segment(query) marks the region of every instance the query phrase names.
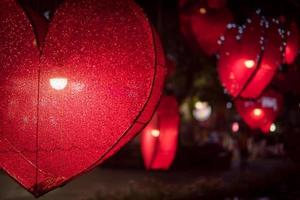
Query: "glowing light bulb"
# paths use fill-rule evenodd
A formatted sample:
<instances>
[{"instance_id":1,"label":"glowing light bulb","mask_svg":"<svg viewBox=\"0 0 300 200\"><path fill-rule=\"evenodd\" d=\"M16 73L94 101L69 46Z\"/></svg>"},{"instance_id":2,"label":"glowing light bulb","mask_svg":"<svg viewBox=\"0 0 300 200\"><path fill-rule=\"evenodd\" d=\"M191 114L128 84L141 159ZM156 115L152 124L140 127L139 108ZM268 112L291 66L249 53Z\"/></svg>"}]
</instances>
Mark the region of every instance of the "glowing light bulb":
<instances>
[{"instance_id":1,"label":"glowing light bulb","mask_svg":"<svg viewBox=\"0 0 300 200\"><path fill-rule=\"evenodd\" d=\"M154 137L159 137L160 133L160 131L156 129L154 129L151 131L151 135Z\"/></svg>"},{"instance_id":2,"label":"glowing light bulb","mask_svg":"<svg viewBox=\"0 0 300 200\"><path fill-rule=\"evenodd\" d=\"M61 90L65 89L68 83L68 79L67 78L63 78L59 77L60 78L51 78L49 82L50 82L51 87L56 90Z\"/></svg>"},{"instance_id":3,"label":"glowing light bulb","mask_svg":"<svg viewBox=\"0 0 300 200\"><path fill-rule=\"evenodd\" d=\"M244 63L244 64L246 67L246 68L250 69L254 67L255 63L253 60L246 60Z\"/></svg>"},{"instance_id":4,"label":"glowing light bulb","mask_svg":"<svg viewBox=\"0 0 300 200\"><path fill-rule=\"evenodd\" d=\"M237 132L239 131L239 123L238 122L234 122L233 124L232 122L232 132L236 133Z\"/></svg>"},{"instance_id":5,"label":"glowing light bulb","mask_svg":"<svg viewBox=\"0 0 300 200\"><path fill-rule=\"evenodd\" d=\"M257 117L260 117L262 114L262 109L258 108L256 108L253 110L253 114Z\"/></svg>"},{"instance_id":6,"label":"glowing light bulb","mask_svg":"<svg viewBox=\"0 0 300 200\"><path fill-rule=\"evenodd\" d=\"M200 14L206 14L207 10L204 8L200 8L199 11Z\"/></svg>"},{"instance_id":7,"label":"glowing light bulb","mask_svg":"<svg viewBox=\"0 0 300 200\"><path fill-rule=\"evenodd\" d=\"M195 109L193 111L193 115L196 120L201 121L205 121L211 116L212 112L212 107L207 103L209 102L205 102L197 101L195 104Z\"/></svg>"},{"instance_id":8,"label":"glowing light bulb","mask_svg":"<svg viewBox=\"0 0 300 200\"><path fill-rule=\"evenodd\" d=\"M195 108L198 109L205 109L208 105L208 103L206 102L197 101L195 104Z\"/></svg>"},{"instance_id":9,"label":"glowing light bulb","mask_svg":"<svg viewBox=\"0 0 300 200\"><path fill-rule=\"evenodd\" d=\"M275 132L277 128L275 124L273 122L270 127L270 132Z\"/></svg>"}]
</instances>

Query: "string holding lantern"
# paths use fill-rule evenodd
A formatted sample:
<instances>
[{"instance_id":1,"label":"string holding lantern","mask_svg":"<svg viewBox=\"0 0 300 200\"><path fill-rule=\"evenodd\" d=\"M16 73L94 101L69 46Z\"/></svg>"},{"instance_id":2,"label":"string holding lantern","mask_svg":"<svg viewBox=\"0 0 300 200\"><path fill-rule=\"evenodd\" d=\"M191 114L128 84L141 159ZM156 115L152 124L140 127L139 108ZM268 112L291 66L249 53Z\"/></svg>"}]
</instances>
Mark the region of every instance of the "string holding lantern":
<instances>
[{"instance_id":1,"label":"string holding lantern","mask_svg":"<svg viewBox=\"0 0 300 200\"><path fill-rule=\"evenodd\" d=\"M178 140L179 118L179 110L177 101L175 97L171 96L163 96L156 112L151 121L143 131L141 134L141 149L145 167L149 170L168 170L170 167L175 157L177 146Z\"/></svg>"},{"instance_id":2,"label":"string holding lantern","mask_svg":"<svg viewBox=\"0 0 300 200\"><path fill-rule=\"evenodd\" d=\"M274 132L274 121L282 110L283 102L283 98L280 93L276 92L272 90L269 90L263 93L261 97L256 100L252 100L238 99L235 100L235 105L238 112L242 118L251 129L259 129L265 133L269 133L270 131Z\"/></svg>"},{"instance_id":3,"label":"string holding lantern","mask_svg":"<svg viewBox=\"0 0 300 200\"><path fill-rule=\"evenodd\" d=\"M284 42L285 31L281 28L278 20L274 19L270 21L260 15L260 11L258 11L251 19L249 18L245 24L241 26L237 26L236 24L228 24L226 34L220 38L219 42L221 46L217 67L220 81L229 94L234 97L253 98L257 98L271 81L277 71L278 67L282 64L283 60Z\"/></svg>"},{"instance_id":4,"label":"string holding lantern","mask_svg":"<svg viewBox=\"0 0 300 200\"><path fill-rule=\"evenodd\" d=\"M101 163L116 152L139 132L150 119L159 100L163 86L166 71L163 52L158 38L141 9L131 1L80 0L76 1L66 0L55 13L48 30L44 45L37 47L35 42L36 38L43 37L41 32L37 31L38 36L34 35L33 28L43 29L34 23L31 24L24 11L15 0L5 0L0 2L0 34L1 38L0 49L0 86L1 95L0 106L1 117L0 150L0 167L35 196L39 196L64 184L70 180Z\"/></svg>"},{"instance_id":5,"label":"string holding lantern","mask_svg":"<svg viewBox=\"0 0 300 200\"><path fill-rule=\"evenodd\" d=\"M233 17L229 10L226 7L226 0L199 0L197 1L183 0L179 1L180 11L180 28L183 35L190 45L195 49L201 49L205 54L210 56L216 54L219 49L219 46L217 42L219 38L224 32L228 23L232 21Z\"/></svg>"}]
</instances>

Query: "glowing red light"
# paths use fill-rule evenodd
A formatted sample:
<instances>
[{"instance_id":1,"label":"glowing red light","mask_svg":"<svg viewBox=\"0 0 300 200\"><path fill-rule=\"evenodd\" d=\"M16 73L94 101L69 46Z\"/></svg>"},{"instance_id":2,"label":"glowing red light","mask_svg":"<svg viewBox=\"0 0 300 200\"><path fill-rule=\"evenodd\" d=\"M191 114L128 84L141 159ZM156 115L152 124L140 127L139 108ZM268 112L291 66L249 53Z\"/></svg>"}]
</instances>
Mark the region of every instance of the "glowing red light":
<instances>
[{"instance_id":1,"label":"glowing red light","mask_svg":"<svg viewBox=\"0 0 300 200\"><path fill-rule=\"evenodd\" d=\"M153 170L167 170L171 165L175 157L177 147L178 139L178 132L179 118L178 105L175 97L171 96L164 96L161 100L160 104L156 112L151 121L143 131L141 135L141 149L144 162L146 168Z\"/></svg>"},{"instance_id":2,"label":"glowing red light","mask_svg":"<svg viewBox=\"0 0 300 200\"><path fill-rule=\"evenodd\" d=\"M283 102L282 104L283 99L280 93L278 93L272 90L267 90L261 97L256 100L252 100L238 99L235 100L235 104L236 108L240 115L246 123L251 129L260 129L263 133L267 133L276 131L276 126L274 123L274 121L280 112Z\"/></svg>"},{"instance_id":3,"label":"glowing red light","mask_svg":"<svg viewBox=\"0 0 300 200\"><path fill-rule=\"evenodd\" d=\"M218 40L223 33L226 29L227 24L232 21L233 17L230 11L226 8L225 3L217 1L205 0L198 1L186 0L179 1L179 5L183 8L180 14L180 27L181 31L189 45L196 51L201 51L210 56L218 52L219 48ZM191 7L193 9L184 9L186 8Z\"/></svg>"},{"instance_id":4,"label":"glowing red light","mask_svg":"<svg viewBox=\"0 0 300 200\"><path fill-rule=\"evenodd\" d=\"M282 44L283 40L281 36L278 32L279 25L274 23L270 23L270 27L268 28L261 26L260 22L261 16L255 16L248 20L252 23L246 23L245 26L248 27L244 30L239 30L238 25L234 24L230 24L228 29L224 34L223 42L221 46L218 62L218 73L222 84L226 89L227 92L234 97L239 97L255 99L260 96L263 91L272 80L277 71L278 67L282 62L282 54L280 47ZM262 43L261 37L267 38ZM264 32L268 33L264 36L263 36Z\"/></svg>"}]
</instances>

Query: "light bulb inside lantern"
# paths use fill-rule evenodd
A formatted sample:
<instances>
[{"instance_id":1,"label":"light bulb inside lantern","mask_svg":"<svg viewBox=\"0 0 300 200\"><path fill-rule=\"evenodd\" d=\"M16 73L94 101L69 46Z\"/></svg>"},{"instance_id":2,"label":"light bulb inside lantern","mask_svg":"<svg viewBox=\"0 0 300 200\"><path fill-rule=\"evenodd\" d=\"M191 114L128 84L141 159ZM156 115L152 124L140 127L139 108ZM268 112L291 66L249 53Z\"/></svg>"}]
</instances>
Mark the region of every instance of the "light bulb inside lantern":
<instances>
[{"instance_id":1,"label":"light bulb inside lantern","mask_svg":"<svg viewBox=\"0 0 300 200\"><path fill-rule=\"evenodd\" d=\"M250 69L254 67L255 63L253 60L246 60L244 63L244 64L246 67L246 68Z\"/></svg>"},{"instance_id":2,"label":"light bulb inside lantern","mask_svg":"<svg viewBox=\"0 0 300 200\"><path fill-rule=\"evenodd\" d=\"M275 124L273 124L275 123L271 124L270 128L270 132L275 132L277 128Z\"/></svg>"},{"instance_id":3,"label":"light bulb inside lantern","mask_svg":"<svg viewBox=\"0 0 300 200\"><path fill-rule=\"evenodd\" d=\"M49 82L50 82L51 87L56 90L61 90L65 89L68 83L68 79L66 78L56 77L58 78L51 78Z\"/></svg>"},{"instance_id":4,"label":"light bulb inside lantern","mask_svg":"<svg viewBox=\"0 0 300 200\"><path fill-rule=\"evenodd\" d=\"M206 14L207 10L206 9L202 7L202 8L199 9L199 13L202 14Z\"/></svg>"},{"instance_id":5,"label":"light bulb inside lantern","mask_svg":"<svg viewBox=\"0 0 300 200\"><path fill-rule=\"evenodd\" d=\"M151 132L151 135L154 137L159 137L160 133L161 132L157 129L153 129Z\"/></svg>"},{"instance_id":6,"label":"light bulb inside lantern","mask_svg":"<svg viewBox=\"0 0 300 200\"><path fill-rule=\"evenodd\" d=\"M259 117L261 116L263 112L262 109L258 108L255 108L253 111L254 116Z\"/></svg>"}]
</instances>

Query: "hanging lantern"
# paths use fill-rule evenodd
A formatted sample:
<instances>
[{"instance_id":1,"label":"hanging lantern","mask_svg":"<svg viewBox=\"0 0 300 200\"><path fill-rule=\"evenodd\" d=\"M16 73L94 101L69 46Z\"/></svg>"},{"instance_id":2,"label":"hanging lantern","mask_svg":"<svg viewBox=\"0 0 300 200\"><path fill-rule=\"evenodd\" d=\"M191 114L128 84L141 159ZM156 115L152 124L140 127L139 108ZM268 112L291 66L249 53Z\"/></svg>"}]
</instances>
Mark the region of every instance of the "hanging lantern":
<instances>
[{"instance_id":1,"label":"hanging lantern","mask_svg":"<svg viewBox=\"0 0 300 200\"><path fill-rule=\"evenodd\" d=\"M181 25L181 31L183 35L192 47L196 48L200 48L205 54L210 55L216 54L219 49L219 46L217 42L219 38L224 32L226 29L226 25L231 22L233 18L230 12L226 7L226 0L200 0L193 4L192 1L183 1L179 3L181 10L180 17ZM193 46L196 44L196 47Z\"/></svg>"},{"instance_id":2,"label":"hanging lantern","mask_svg":"<svg viewBox=\"0 0 300 200\"><path fill-rule=\"evenodd\" d=\"M79 0L75 1L66 0L56 12L50 24L42 51L35 45L36 38L33 32L30 22L17 2L13 0L5 0L0 2L0 63L1 67L0 76L1 93L0 108L1 115L0 152L0 167L30 192L38 196L62 185L77 176L99 164L117 151L139 132L150 119L161 95L165 73L163 52L156 35L142 11L131 1Z\"/></svg>"},{"instance_id":3,"label":"hanging lantern","mask_svg":"<svg viewBox=\"0 0 300 200\"><path fill-rule=\"evenodd\" d=\"M276 119L282 108L283 101L282 96L278 93L274 91L270 90L266 92L258 99L256 101L252 100L236 99L235 101L235 105L238 112L249 127L253 129L259 129L263 132L265 133L269 133L270 131L274 132L274 126L272 126L273 123L275 119Z\"/></svg>"},{"instance_id":4,"label":"hanging lantern","mask_svg":"<svg viewBox=\"0 0 300 200\"><path fill-rule=\"evenodd\" d=\"M234 97L240 96L244 98L257 98L268 84L269 84L276 72L278 67L282 64L283 58L283 39L284 35L281 31L278 20L267 21L265 18L255 15L252 19L248 19L246 24L240 27L234 24L229 24L227 32L225 33L225 37L220 37L220 42L222 45L220 52L218 63L218 71L220 80L228 93Z\"/></svg>"},{"instance_id":5,"label":"hanging lantern","mask_svg":"<svg viewBox=\"0 0 300 200\"><path fill-rule=\"evenodd\" d=\"M145 167L150 170L167 170L171 165L175 157L177 147L178 139L179 113L178 109L178 105L175 97L171 96L164 96L161 100L160 104L156 112L151 121L143 131L141 135L141 149L144 161Z\"/></svg>"},{"instance_id":6,"label":"hanging lantern","mask_svg":"<svg viewBox=\"0 0 300 200\"><path fill-rule=\"evenodd\" d=\"M298 54L299 46L299 32L297 24L294 22L293 21L290 25L290 27L287 33L286 45L285 52L285 62L288 64L292 64L295 60Z\"/></svg>"}]
</instances>

